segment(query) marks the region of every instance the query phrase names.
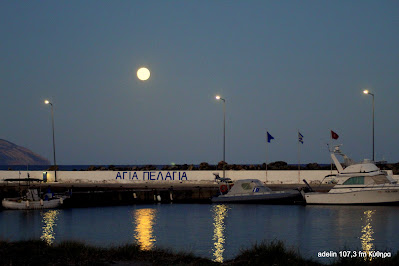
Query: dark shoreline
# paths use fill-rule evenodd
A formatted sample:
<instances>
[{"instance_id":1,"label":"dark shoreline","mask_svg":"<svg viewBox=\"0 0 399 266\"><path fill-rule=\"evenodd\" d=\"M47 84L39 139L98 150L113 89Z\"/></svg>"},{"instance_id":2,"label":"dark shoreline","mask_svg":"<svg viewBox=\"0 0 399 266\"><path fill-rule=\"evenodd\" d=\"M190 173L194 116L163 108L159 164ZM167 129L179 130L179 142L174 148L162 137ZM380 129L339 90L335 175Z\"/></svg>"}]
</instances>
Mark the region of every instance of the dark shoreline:
<instances>
[{"instance_id":1,"label":"dark shoreline","mask_svg":"<svg viewBox=\"0 0 399 266\"><path fill-rule=\"evenodd\" d=\"M0 265L399 265L399 253L397 252L386 258L373 258L371 261L364 258L337 258L326 264L318 262L313 259L303 258L294 248L287 248L285 244L281 241L274 241L270 243L263 242L255 245L248 249L243 250L233 259L222 262L217 262L188 253L156 248L151 250L141 250L139 245L130 244L114 247L102 248L85 244L81 242L71 241L67 241L52 245L47 245L44 241L38 240L33 240L13 242L5 241L0 241Z\"/></svg>"}]
</instances>

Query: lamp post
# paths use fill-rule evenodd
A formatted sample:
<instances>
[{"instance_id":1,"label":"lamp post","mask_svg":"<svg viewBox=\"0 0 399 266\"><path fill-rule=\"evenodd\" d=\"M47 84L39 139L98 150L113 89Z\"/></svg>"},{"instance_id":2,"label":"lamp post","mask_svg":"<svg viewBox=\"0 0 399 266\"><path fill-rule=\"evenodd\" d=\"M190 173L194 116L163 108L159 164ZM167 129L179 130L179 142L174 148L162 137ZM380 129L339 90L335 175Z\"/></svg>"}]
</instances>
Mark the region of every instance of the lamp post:
<instances>
[{"instance_id":1,"label":"lamp post","mask_svg":"<svg viewBox=\"0 0 399 266\"><path fill-rule=\"evenodd\" d=\"M55 178L55 182L57 182L57 166L56 161L55 144L54 127L54 118L53 105L49 100L45 100L44 102L45 104L49 104L51 107L52 126L53 146L53 154L54 164Z\"/></svg>"},{"instance_id":2,"label":"lamp post","mask_svg":"<svg viewBox=\"0 0 399 266\"><path fill-rule=\"evenodd\" d=\"M364 90L363 92L364 94L368 94L372 96L373 97L372 100L372 144L373 150L372 148L373 153L372 155L373 161L375 160L374 139L374 94L372 93L368 90Z\"/></svg>"},{"instance_id":3,"label":"lamp post","mask_svg":"<svg viewBox=\"0 0 399 266\"><path fill-rule=\"evenodd\" d=\"M225 178L225 118L226 114L225 103L226 102L224 98L220 98L222 97L218 95L215 98L218 100L222 100L223 102L223 116L224 114L223 121L223 178Z\"/></svg>"}]
</instances>

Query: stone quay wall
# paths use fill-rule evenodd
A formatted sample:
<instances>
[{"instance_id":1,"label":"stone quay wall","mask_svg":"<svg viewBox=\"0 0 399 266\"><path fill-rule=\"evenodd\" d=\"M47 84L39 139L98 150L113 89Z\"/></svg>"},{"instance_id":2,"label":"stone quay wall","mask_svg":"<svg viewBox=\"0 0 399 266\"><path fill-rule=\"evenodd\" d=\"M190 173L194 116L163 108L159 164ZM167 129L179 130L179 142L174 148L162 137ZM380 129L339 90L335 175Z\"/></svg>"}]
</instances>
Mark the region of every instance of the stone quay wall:
<instances>
[{"instance_id":1,"label":"stone quay wall","mask_svg":"<svg viewBox=\"0 0 399 266\"><path fill-rule=\"evenodd\" d=\"M91 183L114 184L126 184L145 183L149 184L170 183L209 183L215 181L214 173L218 173L223 178L223 170L172 171L160 170L154 170L152 171L57 171L57 181L61 183ZM258 179L267 184L303 184L303 179L306 179L310 184L325 183L331 182L331 177L323 179L325 176L338 173L337 171L323 170L303 170L299 171L291 170L271 170L267 171L261 170L225 170L225 176L233 180L246 179ZM44 179L48 182L54 182L55 178L54 171L11 171L0 171L0 182L6 179L26 178L29 173L30 178ZM397 180L399 179L399 174L392 177ZM392 171L387 172L392 176Z\"/></svg>"}]
</instances>

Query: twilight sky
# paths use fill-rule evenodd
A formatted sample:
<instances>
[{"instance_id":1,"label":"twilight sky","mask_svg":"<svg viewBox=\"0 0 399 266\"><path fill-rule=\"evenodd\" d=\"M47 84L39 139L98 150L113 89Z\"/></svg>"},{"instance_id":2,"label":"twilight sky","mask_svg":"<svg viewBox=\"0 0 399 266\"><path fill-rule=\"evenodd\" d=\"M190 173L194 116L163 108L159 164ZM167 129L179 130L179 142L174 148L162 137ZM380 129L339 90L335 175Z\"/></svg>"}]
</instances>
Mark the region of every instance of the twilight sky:
<instances>
[{"instance_id":1,"label":"twilight sky","mask_svg":"<svg viewBox=\"0 0 399 266\"><path fill-rule=\"evenodd\" d=\"M214 99L217 93L226 99L226 162L231 163L264 163L266 155L266 130L275 138L268 146L268 162L281 160L291 163L298 163L298 129L305 138L300 147L300 162L329 163L328 145L331 129L340 135L336 143L343 144L342 150L356 161L372 157L372 96L363 94L365 87L375 94L375 142L376 160L399 161L399 85L399 1L160 1L4 1L0 2L0 122L0 138L28 148L52 161L51 108L42 102L47 98L54 104L57 164L124 164L217 163L223 157L223 103ZM151 76L147 82L138 81L136 71L141 65L150 68Z\"/></svg>"}]
</instances>

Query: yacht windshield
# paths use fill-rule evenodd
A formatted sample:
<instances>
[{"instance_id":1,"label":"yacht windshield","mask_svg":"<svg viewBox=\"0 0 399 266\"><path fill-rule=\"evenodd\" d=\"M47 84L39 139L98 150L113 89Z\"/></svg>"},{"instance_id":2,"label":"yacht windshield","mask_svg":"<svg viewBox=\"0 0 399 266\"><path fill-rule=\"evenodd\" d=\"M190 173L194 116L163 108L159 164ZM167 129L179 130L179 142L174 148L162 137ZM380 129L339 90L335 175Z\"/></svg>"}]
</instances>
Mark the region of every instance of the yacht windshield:
<instances>
[{"instance_id":1,"label":"yacht windshield","mask_svg":"<svg viewBox=\"0 0 399 266\"><path fill-rule=\"evenodd\" d=\"M347 180L342 184L344 185L351 185L364 184L364 176L359 176L361 177L352 177Z\"/></svg>"}]
</instances>

